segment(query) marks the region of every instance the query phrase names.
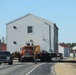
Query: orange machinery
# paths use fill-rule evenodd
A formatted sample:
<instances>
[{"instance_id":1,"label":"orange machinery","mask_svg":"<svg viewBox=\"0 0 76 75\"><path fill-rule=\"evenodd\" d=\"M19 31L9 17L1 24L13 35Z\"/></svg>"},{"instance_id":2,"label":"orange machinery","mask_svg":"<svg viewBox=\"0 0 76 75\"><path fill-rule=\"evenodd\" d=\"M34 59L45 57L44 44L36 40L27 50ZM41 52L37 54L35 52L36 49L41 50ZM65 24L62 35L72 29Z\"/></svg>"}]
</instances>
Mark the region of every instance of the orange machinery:
<instances>
[{"instance_id":1,"label":"orange machinery","mask_svg":"<svg viewBox=\"0 0 76 75\"><path fill-rule=\"evenodd\" d=\"M50 53L44 53L40 51L40 45L36 45L32 46L27 45L27 46L22 47L22 51L20 53L21 56L20 59L21 62L28 61L34 61L34 56L37 56L37 59L40 59L42 61L51 61L51 58Z\"/></svg>"}]
</instances>

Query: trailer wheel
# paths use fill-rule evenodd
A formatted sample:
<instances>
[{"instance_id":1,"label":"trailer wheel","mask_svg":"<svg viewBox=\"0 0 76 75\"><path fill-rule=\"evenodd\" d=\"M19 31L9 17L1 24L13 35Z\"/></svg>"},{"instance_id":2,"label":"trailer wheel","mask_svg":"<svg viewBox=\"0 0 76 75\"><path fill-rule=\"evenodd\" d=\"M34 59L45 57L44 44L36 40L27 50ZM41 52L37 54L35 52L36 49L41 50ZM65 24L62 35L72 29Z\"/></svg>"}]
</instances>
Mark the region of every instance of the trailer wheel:
<instances>
[{"instance_id":1,"label":"trailer wheel","mask_svg":"<svg viewBox=\"0 0 76 75\"><path fill-rule=\"evenodd\" d=\"M1 61L0 64L1 66Z\"/></svg>"},{"instance_id":2,"label":"trailer wheel","mask_svg":"<svg viewBox=\"0 0 76 75\"><path fill-rule=\"evenodd\" d=\"M48 57L48 62L51 62L52 60L52 58L50 57Z\"/></svg>"},{"instance_id":3,"label":"trailer wheel","mask_svg":"<svg viewBox=\"0 0 76 75\"><path fill-rule=\"evenodd\" d=\"M19 61L24 62L24 59L23 58Z\"/></svg>"},{"instance_id":4,"label":"trailer wheel","mask_svg":"<svg viewBox=\"0 0 76 75\"><path fill-rule=\"evenodd\" d=\"M18 58L18 62L21 62L21 58L19 56Z\"/></svg>"},{"instance_id":5,"label":"trailer wheel","mask_svg":"<svg viewBox=\"0 0 76 75\"><path fill-rule=\"evenodd\" d=\"M12 59L9 63L8 61L8 65L12 65L13 64L13 60Z\"/></svg>"}]
</instances>

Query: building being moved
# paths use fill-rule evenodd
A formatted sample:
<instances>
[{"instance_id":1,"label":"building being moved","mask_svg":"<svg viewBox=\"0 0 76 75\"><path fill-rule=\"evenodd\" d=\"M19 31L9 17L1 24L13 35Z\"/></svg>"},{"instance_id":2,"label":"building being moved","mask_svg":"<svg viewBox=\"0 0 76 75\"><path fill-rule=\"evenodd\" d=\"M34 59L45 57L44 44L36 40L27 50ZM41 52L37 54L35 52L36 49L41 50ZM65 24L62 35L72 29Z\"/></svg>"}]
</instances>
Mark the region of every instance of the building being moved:
<instances>
[{"instance_id":1,"label":"building being moved","mask_svg":"<svg viewBox=\"0 0 76 75\"><path fill-rule=\"evenodd\" d=\"M45 50L50 52L57 53L58 51L58 28L55 23L49 21L34 15L29 13L29 14L26 15L10 22L6 24L6 30L7 44L7 50L9 50L11 52L20 51L22 47L26 45L31 45L29 44L34 45L40 45L40 49L43 50Z\"/></svg>"}]
</instances>

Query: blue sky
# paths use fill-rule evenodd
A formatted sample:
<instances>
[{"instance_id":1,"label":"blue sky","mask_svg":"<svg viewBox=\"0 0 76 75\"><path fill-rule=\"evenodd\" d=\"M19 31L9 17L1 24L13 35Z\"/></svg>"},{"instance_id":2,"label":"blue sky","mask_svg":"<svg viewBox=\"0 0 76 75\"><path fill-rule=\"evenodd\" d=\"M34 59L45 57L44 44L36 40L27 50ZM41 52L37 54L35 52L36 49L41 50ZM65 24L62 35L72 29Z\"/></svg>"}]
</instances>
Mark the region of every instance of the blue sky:
<instances>
[{"instance_id":1,"label":"blue sky","mask_svg":"<svg viewBox=\"0 0 76 75\"><path fill-rule=\"evenodd\" d=\"M20 17L26 15L27 13L31 13L35 15L46 19L56 23L59 29L59 43L62 42L66 42L64 43L72 42L70 43L75 42L76 42L76 0L0 0L0 38L2 37L6 37L6 23L8 23L8 22Z\"/></svg>"}]
</instances>

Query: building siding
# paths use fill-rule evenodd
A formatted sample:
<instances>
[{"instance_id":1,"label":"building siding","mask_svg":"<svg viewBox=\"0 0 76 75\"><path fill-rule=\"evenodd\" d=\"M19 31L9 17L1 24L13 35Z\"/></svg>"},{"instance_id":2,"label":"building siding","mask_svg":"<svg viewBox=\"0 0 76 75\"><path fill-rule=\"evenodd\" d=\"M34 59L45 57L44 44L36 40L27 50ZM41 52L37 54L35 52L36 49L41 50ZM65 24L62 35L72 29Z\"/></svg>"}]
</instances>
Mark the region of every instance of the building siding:
<instances>
[{"instance_id":1,"label":"building siding","mask_svg":"<svg viewBox=\"0 0 76 75\"><path fill-rule=\"evenodd\" d=\"M69 57L70 55L70 48L61 46L59 44L58 48L58 52L63 54L64 57Z\"/></svg>"},{"instance_id":2,"label":"building siding","mask_svg":"<svg viewBox=\"0 0 76 75\"><path fill-rule=\"evenodd\" d=\"M35 45L40 45L40 49L42 50L46 50L49 51L49 26L44 23L45 21L50 24L51 28L51 48L53 51L54 53L54 39L55 41L58 40L57 41L59 40L57 38L56 40L54 38L55 34L54 36L54 25L53 24L55 23L50 22L40 18L33 15L28 15L30 16L24 17L22 18L13 22L9 23L6 25L6 29L7 43L7 50L10 50L11 52L20 51L20 50L22 47L23 46L27 44L25 43L31 39L33 40ZM33 33L27 34L27 26L33 26ZM16 44L12 43L15 41L18 43ZM15 25L17 29L14 29L14 27Z\"/></svg>"}]
</instances>

